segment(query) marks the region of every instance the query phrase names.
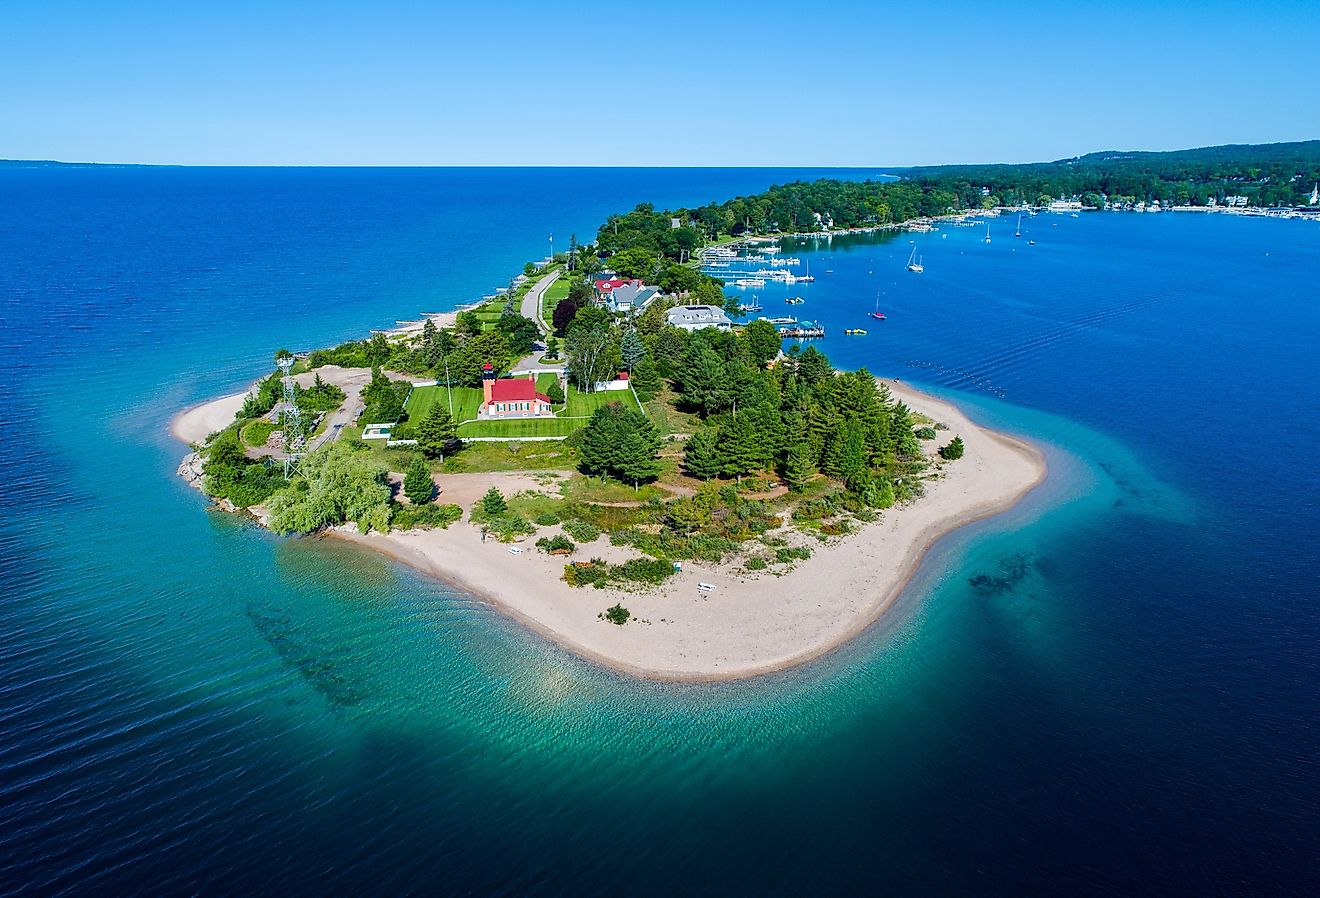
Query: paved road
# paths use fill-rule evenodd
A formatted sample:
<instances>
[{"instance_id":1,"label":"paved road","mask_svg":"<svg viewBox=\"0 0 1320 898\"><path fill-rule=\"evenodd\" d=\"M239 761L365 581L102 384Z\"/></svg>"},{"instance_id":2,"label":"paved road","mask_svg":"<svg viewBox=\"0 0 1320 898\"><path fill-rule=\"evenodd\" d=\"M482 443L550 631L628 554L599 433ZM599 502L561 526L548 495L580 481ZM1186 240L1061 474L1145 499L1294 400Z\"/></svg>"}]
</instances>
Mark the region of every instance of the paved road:
<instances>
[{"instance_id":1,"label":"paved road","mask_svg":"<svg viewBox=\"0 0 1320 898\"><path fill-rule=\"evenodd\" d=\"M521 303L521 314L537 323L543 337L548 336L551 330L549 324L541 316L542 297L546 289L560 277L561 269L556 269L536 282L523 299ZM511 370L520 371L532 370L541 371L560 371L564 363L552 364L543 364L540 360L544 354L546 347L543 339L535 345L532 353L512 366Z\"/></svg>"},{"instance_id":2,"label":"paved road","mask_svg":"<svg viewBox=\"0 0 1320 898\"><path fill-rule=\"evenodd\" d=\"M541 315L542 296L545 290L560 277L561 269L556 269L535 283L523 299L521 305L521 315L537 323L543 335L547 335L550 331L549 323L544 320Z\"/></svg>"}]
</instances>

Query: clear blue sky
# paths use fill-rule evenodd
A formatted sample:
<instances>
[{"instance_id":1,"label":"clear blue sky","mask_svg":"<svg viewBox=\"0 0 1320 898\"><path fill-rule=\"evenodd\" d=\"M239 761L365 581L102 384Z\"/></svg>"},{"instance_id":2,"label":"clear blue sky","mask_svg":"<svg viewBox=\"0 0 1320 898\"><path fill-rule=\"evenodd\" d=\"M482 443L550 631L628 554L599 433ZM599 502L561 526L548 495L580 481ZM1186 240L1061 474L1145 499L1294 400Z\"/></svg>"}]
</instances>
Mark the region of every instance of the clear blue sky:
<instances>
[{"instance_id":1,"label":"clear blue sky","mask_svg":"<svg viewBox=\"0 0 1320 898\"><path fill-rule=\"evenodd\" d=\"M1267 142L1320 137L1320 2L1081 2L804 3L470 2L466 3L90 2L0 0L0 157L120 162L217 164L877 165L1054 159L1099 149L1165 149L1233 142Z\"/></svg>"}]
</instances>

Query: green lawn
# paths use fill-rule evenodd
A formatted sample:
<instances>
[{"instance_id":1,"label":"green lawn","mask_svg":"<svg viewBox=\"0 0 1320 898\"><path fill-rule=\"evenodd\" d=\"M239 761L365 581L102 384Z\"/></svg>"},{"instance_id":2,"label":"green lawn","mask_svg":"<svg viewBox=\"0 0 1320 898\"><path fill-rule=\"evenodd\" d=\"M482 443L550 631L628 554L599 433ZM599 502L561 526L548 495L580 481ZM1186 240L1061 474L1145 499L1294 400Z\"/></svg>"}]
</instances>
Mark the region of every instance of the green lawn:
<instances>
[{"instance_id":1,"label":"green lawn","mask_svg":"<svg viewBox=\"0 0 1320 898\"><path fill-rule=\"evenodd\" d=\"M596 409L611 402L619 402L633 408L638 408L631 391L606 392L586 395L570 385L567 400L567 408L559 410L555 418L517 418L501 420L476 420L482 403L483 391L472 387L452 387L454 421L459 422L458 433L459 437L500 437L512 439L531 437L566 437L584 425ZM434 404L439 403L447 407L449 402L448 389L443 386L415 387L409 397L406 408L410 422L414 424L423 419ZM537 387L544 394L556 377L553 373L538 374Z\"/></svg>"},{"instance_id":2,"label":"green lawn","mask_svg":"<svg viewBox=\"0 0 1320 898\"><path fill-rule=\"evenodd\" d=\"M449 399L448 388L441 386L415 387L411 392L406 407L410 422L415 424L424 418L434 404L439 403L448 408ZM456 423L476 418L483 399L483 391L477 387L452 387L453 398L453 417Z\"/></svg>"},{"instance_id":3,"label":"green lawn","mask_svg":"<svg viewBox=\"0 0 1320 898\"><path fill-rule=\"evenodd\" d=\"M545 290L542 296L542 315L547 323L552 323L553 312L558 303L567 297L569 293L571 278L562 276Z\"/></svg>"},{"instance_id":4,"label":"green lawn","mask_svg":"<svg viewBox=\"0 0 1320 898\"><path fill-rule=\"evenodd\" d=\"M567 395L567 408L564 414L569 417L589 417L599 408L614 402L618 402L626 407L641 411L631 390L623 391L606 391L595 393L582 393L575 387L570 385Z\"/></svg>"}]
</instances>

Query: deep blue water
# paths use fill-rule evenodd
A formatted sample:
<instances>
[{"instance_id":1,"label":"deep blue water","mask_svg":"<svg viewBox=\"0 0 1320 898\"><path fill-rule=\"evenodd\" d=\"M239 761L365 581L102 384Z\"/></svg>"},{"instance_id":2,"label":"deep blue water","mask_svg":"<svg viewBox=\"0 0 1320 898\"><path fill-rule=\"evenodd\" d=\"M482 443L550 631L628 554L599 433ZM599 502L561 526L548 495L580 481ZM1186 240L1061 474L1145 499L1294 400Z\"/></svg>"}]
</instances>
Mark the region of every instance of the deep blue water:
<instances>
[{"instance_id":1,"label":"deep blue water","mask_svg":"<svg viewBox=\"0 0 1320 898\"><path fill-rule=\"evenodd\" d=\"M1302 894L1320 875L1320 581L1315 343L1320 335L1320 229L1315 224L1176 215L1040 216L1024 224L1036 247L1012 238L1013 220L996 220L992 235L955 227L919 237L927 272L904 273L909 235L797 247L819 278L794 313L825 321L831 358L950 393L988 422L1035 437L1049 449L1052 480L1014 513L967 529L938 545L895 610L863 637L819 663L752 682L703 687L643 684L575 659L461 594L354 547L276 538L204 507L172 472L182 451L166 431L177 408L231 390L264 371L274 347L322 345L487 292L522 263L637 202L697 203L816 173L755 170L142 170L0 170L0 282L6 413L0 417L0 575L0 892L524 892L552 894L873 892ZM779 313L785 291L762 290L767 312ZM887 322L869 321L878 291Z\"/></svg>"}]
</instances>

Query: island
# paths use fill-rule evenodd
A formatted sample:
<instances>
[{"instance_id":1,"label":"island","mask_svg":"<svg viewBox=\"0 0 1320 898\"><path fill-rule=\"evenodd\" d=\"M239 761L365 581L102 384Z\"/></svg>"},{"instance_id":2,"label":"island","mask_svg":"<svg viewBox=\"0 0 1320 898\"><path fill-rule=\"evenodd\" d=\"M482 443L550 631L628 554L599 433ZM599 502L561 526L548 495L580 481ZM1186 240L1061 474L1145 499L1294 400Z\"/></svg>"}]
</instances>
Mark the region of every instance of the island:
<instances>
[{"instance_id":1,"label":"island","mask_svg":"<svg viewBox=\"0 0 1320 898\"><path fill-rule=\"evenodd\" d=\"M1256 190L1254 195L1300 202L1289 215L1310 214L1301 178L1316 171L1317 144L1291 151L1220 148L1213 171L1172 153L1168 159L1102 156L1032 167L912 170L896 180L795 183L693 209L658 210L646 203L602 223L594 239L528 265L504 287L461 311L431 314L329 349L275 352L276 370L247 391L191 409L174 420L173 433L194 447L179 472L228 511L243 512L280 534L316 534L354 541L467 589L577 654L633 675L666 680L732 679L784 669L830 652L876 620L895 600L931 546L945 533L1013 507L1046 477L1044 455L1028 442L978 425L953 404L865 370L841 371L809 341L821 329L791 316L765 316L724 286L735 277L807 280L776 252L783 235L930 228L933 222L1012 211L1160 208L1160 199L1235 209L1243 170L1290 173L1287 190ZM1146 184L1144 194L1118 194L1105 187Z\"/></svg>"}]
</instances>

